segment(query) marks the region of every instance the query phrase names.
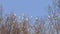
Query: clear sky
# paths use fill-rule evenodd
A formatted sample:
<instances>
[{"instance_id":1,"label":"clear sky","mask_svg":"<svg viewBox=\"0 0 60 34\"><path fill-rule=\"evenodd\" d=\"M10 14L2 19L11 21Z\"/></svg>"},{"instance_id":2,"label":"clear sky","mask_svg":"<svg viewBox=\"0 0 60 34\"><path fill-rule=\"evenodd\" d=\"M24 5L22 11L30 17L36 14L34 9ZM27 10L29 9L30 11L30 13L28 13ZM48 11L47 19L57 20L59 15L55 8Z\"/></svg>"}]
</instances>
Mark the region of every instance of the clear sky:
<instances>
[{"instance_id":1,"label":"clear sky","mask_svg":"<svg viewBox=\"0 0 60 34\"><path fill-rule=\"evenodd\" d=\"M5 15L7 13L8 14L12 12L15 12L18 16L22 14L23 13L24 13L28 16L35 16L33 17L38 16L40 16L38 17L49 15L47 14L48 10L48 5L52 3L51 0L0 0L0 4L4 5L3 6L4 11Z\"/></svg>"},{"instance_id":2,"label":"clear sky","mask_svg":"<svg viewBox=\"0 0 60 34\"><path fill-rule=\"evenodd\" d=\"M24 13L29 16L40 16L38 17L47 15L47 10L48 12L47 7L48 9L48 4L52 3L51 2L50 0L0 0L0 4L2 4L4 9L4 10L5 15L7 12L7 14L13 12L14 12L18 15L22 15L20 14Z\"/></svg>"}]
</instances>

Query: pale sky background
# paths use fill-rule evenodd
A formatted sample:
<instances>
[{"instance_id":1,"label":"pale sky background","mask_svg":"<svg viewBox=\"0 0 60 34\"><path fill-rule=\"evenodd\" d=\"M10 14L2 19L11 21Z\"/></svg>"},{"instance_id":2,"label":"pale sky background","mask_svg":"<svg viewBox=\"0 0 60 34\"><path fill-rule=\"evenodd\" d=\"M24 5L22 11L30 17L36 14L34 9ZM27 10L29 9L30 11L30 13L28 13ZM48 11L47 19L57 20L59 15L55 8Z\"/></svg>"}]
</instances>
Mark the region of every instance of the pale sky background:
<instances>
[{"instance_id":1,"label":"pale sky background","mask_svg":"<svg viewBox=\"0 0 60 34\"><path fill-rule=\"evenodd\" d=\"M48 8L48 4L51 4L51 0L0 0L0 4L4 5L3 6L4 12L6 14L12 13L10 12L15 12L17 15L18 16L22 14L23 13L24 13L28 16L37 16L41 17L42 16L46 16L47 14Z\"/></svg>"},{"instance_id":2,"label":"pale sky background","mask_svg":"<svg viewBox=\"0 0 60 34\"><path fill-rule=\"evenodd\" d=\"M51 5L52 4L52 0L0 0L0 4L2 4L4 12L4 14L8 14L14 12L18 15L16 16L22 15L20 14L24 13L28 16L35 16L33 17L37 16L39 17L43 16L47 16L48 15L47 11L48 13L48 5L50 4Z\"/></svg>"}]
</instances>

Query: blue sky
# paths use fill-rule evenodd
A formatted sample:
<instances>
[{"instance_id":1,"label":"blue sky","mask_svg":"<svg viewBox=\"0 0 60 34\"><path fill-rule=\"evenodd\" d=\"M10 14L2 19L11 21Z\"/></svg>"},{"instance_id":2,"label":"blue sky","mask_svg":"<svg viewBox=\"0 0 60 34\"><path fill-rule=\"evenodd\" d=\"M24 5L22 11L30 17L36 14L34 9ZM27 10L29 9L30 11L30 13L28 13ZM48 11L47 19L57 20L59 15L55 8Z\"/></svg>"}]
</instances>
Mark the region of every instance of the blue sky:
<instances>
[{"instance_id":1,"label":"blue sky","mask_svg":"<svg viewBox=\"0 0 60 34\"><path fill-rule=\"evenodd\" d=\"M48 5L50 4L51 6L52 1L50 0L0 0L0 4L4 5L3 6L4 12L6 14L12 13L10 12L15 12L17 15L18 16L22 14L23 13L24 13L28 16L35 16L33 17L38 16L39 16L39 17L48 15L47 11L48 13Z\"/></svg>"},{"instance_id":2,"label":"blue sky","mask_svg":"<svg viewBox=\"0 0 60 34\"><path fill-rule=\"evenodd\" d=\"M0 4L2 4L4 9L4 13L6 14L7 13L8 14L12 12L15 12L18 16L22 14L23 13L24 13L28 16L39 16L39 17L47 15L47 10L48 12L47 7L48 9L48 4L52 3L51 2L50 0L0 0Z\"/></svg>"}]
</instances>

